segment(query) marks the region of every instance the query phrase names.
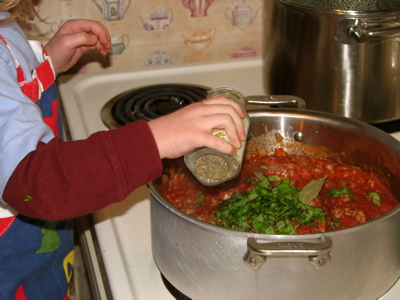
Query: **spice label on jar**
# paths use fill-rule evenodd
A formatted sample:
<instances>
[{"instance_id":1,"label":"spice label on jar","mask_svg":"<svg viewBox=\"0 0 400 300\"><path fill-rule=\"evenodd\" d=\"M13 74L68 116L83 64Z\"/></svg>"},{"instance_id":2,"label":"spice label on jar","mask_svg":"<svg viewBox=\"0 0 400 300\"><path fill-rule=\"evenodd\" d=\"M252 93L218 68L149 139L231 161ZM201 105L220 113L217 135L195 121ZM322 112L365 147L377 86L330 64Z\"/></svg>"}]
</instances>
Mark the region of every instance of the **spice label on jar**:
<instances>
[{"instance_id":1,"label":"spice label on jar","mask_svg":"<svg viewBox=\"0 0 400 300\"><path fill-rule=\"evenodd\" d=\"M244 155L244 153L246 145L246 141L242 141L242 146L239 150L238 148L236 155L234 156L238 158L236 159L239 161L241 161ZM243 118L242 121L244 126L246 138L248 135L248 133L250 125L250 119L248 118Z\"/></svg>"},{"instance_id":2,"label":"spice label on jar","mask_svg":"<svg viewBox=\"0 0 400 300\"><path fill-rule=\"evenodd\" d=\"M230 140L226 133L224 129L213 129L212 134L213 135L214 135L224 140L225 141L230 143Z\"/></svg>"}]
</instances>

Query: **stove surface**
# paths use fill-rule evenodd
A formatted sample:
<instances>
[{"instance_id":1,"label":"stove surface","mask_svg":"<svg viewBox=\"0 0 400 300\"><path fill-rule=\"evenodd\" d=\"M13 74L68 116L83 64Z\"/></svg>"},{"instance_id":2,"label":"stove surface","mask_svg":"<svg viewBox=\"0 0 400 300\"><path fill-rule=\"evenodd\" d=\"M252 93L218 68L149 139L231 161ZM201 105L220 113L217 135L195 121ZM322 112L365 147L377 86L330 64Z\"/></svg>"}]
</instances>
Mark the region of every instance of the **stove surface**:
<instances>
[{"instance_id":1,"label":"stove surface","mask_svg":"<svg viewBox=\"0 0 400 300\"><path fill-rule=\"evenodd\" d=\"M59 77L59 92L67 122L71 140L84 139L93 133L102 130L109 130L100 117L103 106L115 96L133 88L158 84L187 84L211 87L222 85L229 85L238 89L246 96L264 94L262 79L262 59L246 59L224 62L220 62L209 64L197 64L183 67L157 68L141 71L113 72L64 76ZM151 248L150 196L147 187L143 186L135 191L123 202L114 204L93 214L94 228L111 290L114 299L159 300L170 300L174 299L163 284L162 279L153 259ZM396 284L381 300L391 300L400 299L400 284ZM99 274L94 274L99 280L100 289L103 284ZM106 293L100 293L99 299L106 299ZM89 249L94 260L97 253Z\"/></svg>"}]
</instances>

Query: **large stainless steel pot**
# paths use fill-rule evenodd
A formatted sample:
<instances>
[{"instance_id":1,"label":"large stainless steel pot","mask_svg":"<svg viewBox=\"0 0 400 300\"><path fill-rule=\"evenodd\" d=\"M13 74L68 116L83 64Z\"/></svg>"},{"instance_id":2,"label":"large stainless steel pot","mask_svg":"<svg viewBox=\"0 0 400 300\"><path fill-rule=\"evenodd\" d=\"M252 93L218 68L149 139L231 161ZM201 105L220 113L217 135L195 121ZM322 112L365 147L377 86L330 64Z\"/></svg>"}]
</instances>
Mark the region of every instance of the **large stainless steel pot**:
<instances>
[{"instance_id":1,"label":"large stainless steel pot","mask_svg":"<svg viewBox=\"0 0 400 300\"><path fill-rule=\"evenodd\" d=\"M252 234L221 228L188 216L167 203L159 193L160 179L149 184L151 195L152 238L154 258L162 274L180 291L193 299L247 299L251 300L260 299L350 299L374 300L383 294L393 285L400 275L400 221L399 206L390 212L370 222L349 229L321 234L291 236ZM292 152L307 145L314 147L325 147L340 155L344 161L361 165L366 169L376 172L387 185L396 197L400 199L400 143L389 135L369 125L337 115L305 110L279 109L262 112L250 112L251 122L250 133L255 136L265 133L265 128L278 130L285 140L292 140L287 149Z\"/></svg>"},{"instance_id":2,"label":"large stainless steel pot","mask_svg":"<svg viewBox=\"0 0 400 300\"><path fill-rule=\"evenodd\" d=\"M400 119L400 8L381 11L350 11L319 8L296 4L291 0L264 0L265 30L264 39L265 91L270 94L287 94L299 96L305 100L309 109L337 114L370 123L381 123ZM324 3L329 1L307 1L314 3ZM345 4L351 1L330 1ZM362 1L352 1L355 3L366 2ZM400 7L399 1L396 7Z\"/></svg>"}]
</instances>

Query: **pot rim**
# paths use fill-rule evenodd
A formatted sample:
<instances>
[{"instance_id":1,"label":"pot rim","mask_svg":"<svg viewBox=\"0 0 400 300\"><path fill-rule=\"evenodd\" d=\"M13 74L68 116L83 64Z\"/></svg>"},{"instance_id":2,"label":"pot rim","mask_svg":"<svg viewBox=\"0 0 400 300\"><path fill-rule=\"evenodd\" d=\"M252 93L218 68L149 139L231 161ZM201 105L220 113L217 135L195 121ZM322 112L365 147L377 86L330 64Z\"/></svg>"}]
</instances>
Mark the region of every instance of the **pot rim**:
<instances>
[{"instance_id":1,"label":"pot rim","mask_svg":"<svg viewBox=\"0 0 400 300\"><path fill-rule=\"evenodd\" d=\"M286 5L295 7L297 9L302 9L307 10L314 13L322 13L320 12L331 14L342 15L344 14L357 16L364 15L370 16L374 14L378 15L381 14L384 16L388 13L400 13L400 7L398 8L390 8L375 10L362 10L340 9L326 8L309 6L302 4L293 2L286 0L274 0L274 2L278 2Z\"/></svg>"},{"instance_id":2,"label":"pot rim","mask_svg":"<svg viewBox=\"0 0 400 300\"><path fill-rule=\"evenodd\" d=\"M271 108L269 109L258 109L247 111L250 117L263 115L267 117L269 116L278 117L290 117L298 119L318 120L326 122L336 123L339 125L345 123L346 126L350 126L365 134L367 134L372 137L376 140L379 140L385 144L389 145L396 152L400 152L400 141L384 131L370 124L354 119L347 117L326 112L319 111L308 109L277 108ZM250 125L250 132L251 130L251 123Z\"/></svg>"},{"instance_id":3,"label":"pot rim","mask_svg":"<svg viewBox=\"0 0 400 300\"><path fill-rule=\"evenodd\" d=\"M344 229L329 232L308 234L290 235L275 235L252 233L225 228L203 221L188 215L175 207L164 199L158 191L153 181L147 184L152 197L151 201L155 200L165 208L171 212L188 221L209 230L228 235L236 235L246 237L252 237L267 240L283 240L288 239L295 240L314 239L324 237L331 237L337 235L355 232L361 230L368 228L384 221L399 213L400 209L400 201L393 209L382 215L367 222ZM357 120L342 116L324 112L309 110L292 109L282 108L269 109L250 111L248 116L260 116L289 117L300 119L322 120L337 123L344 123L348 126L354 127L360 131L372 137L376 140L379 140L393 148L393 151L400 153L400 142L385 132L369 124Z\"/></svg>"}]
</instances>

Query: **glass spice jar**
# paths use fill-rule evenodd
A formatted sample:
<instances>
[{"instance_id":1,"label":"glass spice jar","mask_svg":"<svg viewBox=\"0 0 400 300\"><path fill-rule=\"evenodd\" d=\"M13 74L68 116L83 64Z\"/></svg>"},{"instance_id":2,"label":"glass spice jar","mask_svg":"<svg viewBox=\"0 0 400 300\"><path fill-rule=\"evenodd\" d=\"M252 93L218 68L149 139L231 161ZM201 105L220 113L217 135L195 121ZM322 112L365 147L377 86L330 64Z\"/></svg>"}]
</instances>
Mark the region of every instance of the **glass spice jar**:
<instances>
[{"instance_id":1,"label":"glass spice jar","mask_svg":"<svg viewBox=\"0 0 400 300\"><path fill-rule=\"evenodd\" d=\"M242 141L242 145L235 155L231 156L213 149L204 147L198 148L184 155L184 160L185 164L199 182L207 186L214 186L230 180L236 177L240 171L243 159L246 143L246 141ZM233 100L241 106L245 114L245 118L242 119L246 135L248 134L250 123L250 119L246 111L246 106L247 102L245 97L240 92L234 88L229 86L220 86L211 90L208 94L206 99L214 98L222 96ZM224 129L214 129L212 133L228 142L231 142Z\"/></svg>"}]
</instances>

